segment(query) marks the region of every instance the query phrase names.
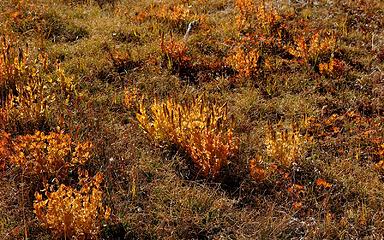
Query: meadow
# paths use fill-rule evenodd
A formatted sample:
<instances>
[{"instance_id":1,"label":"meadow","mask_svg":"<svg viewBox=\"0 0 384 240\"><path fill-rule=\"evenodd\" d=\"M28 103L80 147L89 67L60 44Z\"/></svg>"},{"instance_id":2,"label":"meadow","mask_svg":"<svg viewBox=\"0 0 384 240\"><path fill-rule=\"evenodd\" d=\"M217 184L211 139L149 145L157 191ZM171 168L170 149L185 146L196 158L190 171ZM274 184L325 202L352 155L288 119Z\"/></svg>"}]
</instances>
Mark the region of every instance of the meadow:
<instances>
[{"instance_id":1,"label":"meadow","mask_svg":"<svg viewBox=\"0 0 384 240\"><path fill-rule=\"evenodd\" d=\"M0 7L0 239L384 239L384 2L380 0L350 0L340 1L318 0L163 0L159 1L107 0L2 0Z\"/></svg>"}]
</instances>

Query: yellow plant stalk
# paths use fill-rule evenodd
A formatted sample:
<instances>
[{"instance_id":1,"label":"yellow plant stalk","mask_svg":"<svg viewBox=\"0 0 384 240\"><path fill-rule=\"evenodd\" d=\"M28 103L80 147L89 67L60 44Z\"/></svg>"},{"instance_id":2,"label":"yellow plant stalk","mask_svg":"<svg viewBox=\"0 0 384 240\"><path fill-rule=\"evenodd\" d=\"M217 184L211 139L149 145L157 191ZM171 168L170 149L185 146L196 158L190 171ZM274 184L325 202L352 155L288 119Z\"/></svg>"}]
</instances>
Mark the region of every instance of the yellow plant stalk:
<instances>
[{"instance_id":1,"label":"yellow plant stalk","mask_svg":"<svg viewBox=\"0 0 384 240\"><path fill-rule=\"evenodd\" d=\"M294 163L302 153L302 148L305 142L305 137L301 136L298 130L293 127L289 129L281 130L281 131L273 129L272 126L268 126L268 129L266 133L265 142L267 148L267 152L268 156L272 158L275 162L284 167L291 167L292 163Z\"/></svg>"},{"instance_id":2,"label":"yellow plant stalk","mask_svg":"<svg viewBox=\"0 0 384 240\"><path fill-rule=\"evenodd\" d=\"M0 126L10 132L16 132L21 129L26 128L33 128L39 125L46 123L48 118L53 113L49 107L56 97L54 93L50 90L51 85L42 77L47 68L47 56L40 55L35 58L30 57L28 48L17 48L13 45L12 41L4 37L0 38Z\"/></svg>"},{"instance_id":3,"label":"yellow plant stalk","mask_svg":"<svg viewBox=\"0 0 384 240\"><path fill-rule=\"evenodd\" d=\"M217 176L221 168L228 163L228 158L235 153L238 147L237 141L233 136L233 132L228 115L226 105L219 106L215 103L209 102L203 97L196 97L198 98L183 104L179 103L177 100L169 99L164 102L155 101L151 107L151 119L142 102L140 105L140 112L136 114L137 119L144 130L157 141L161 141L170 142L180 146L189 154L194 162L201 170L203 175L208 176L208 175Z\"/></svg>"},{"instance_id":4,"label":"yellow plant stalk","mask_svg":"<svg viewBox=\"0 0 384 240\"><path fill-rule=\"evenodd\" d=\"M187 142L185 146L186 150L197 165L200 166L202 171L204 175L208 175L210 172L214 177L220 172L221 168L228 164L228 157L232 155L237 148L237 144L234 139L232 130L228 128L228 131L223 133L217 134L214 132L209 130L205 130L202 132L198 132L196 131L192 132L191 138Z\"/></svg>"},{"instance_id":5,"label":"yellow plant stalk","mask_svg":"<svg viewBox=\"0 0 384 240\"><path fill-rule=\"evenodd\" d=\"M250 160L249 165L250 176L256 181L261 182L266 180L280 172L280 173L290 169L294 163L298 161L303 152L305 144L312 140L306 135L301 135L298 128L293 125L287 129L275 129L270 125L268 124L265 137L266 153L270 161L266 161L258 154L255 159Z\"/></svg>"},{"instance_id":6,"label":"yellow plant stalk","mask_svg":"<svg viewBox=\"0 0 384 240\"><path fill-rule=\"evenodd\" d=\"M16 84L16 90L19 94L17 96L13 95L10 95L5 103L4 110L9 115L8 120L8 124L18 125L13 122L9 122L12 120L22 124L26 126L33 124L37 124L46 120L51 113L49 106L55 99L55 96L47 93L46 89L49 87L43 83L42 79L37 78L33 78L24 83L20 83Z\"/></svg>"}]
</instances>

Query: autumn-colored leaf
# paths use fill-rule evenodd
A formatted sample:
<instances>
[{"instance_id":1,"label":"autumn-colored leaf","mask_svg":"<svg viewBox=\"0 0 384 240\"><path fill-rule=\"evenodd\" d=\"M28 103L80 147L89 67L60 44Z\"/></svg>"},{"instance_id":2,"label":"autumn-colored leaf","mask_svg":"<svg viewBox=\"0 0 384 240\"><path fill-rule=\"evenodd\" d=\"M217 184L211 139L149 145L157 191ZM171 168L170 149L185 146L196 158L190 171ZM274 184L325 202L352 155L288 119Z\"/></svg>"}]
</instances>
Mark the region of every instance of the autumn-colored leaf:
<instances>
[{"instance_id":1,"label":"autumn-colored leaf","mask_svg":"<svg viewBox=\"0 0 384 240\"><path fill-rule=\"evenodd\" d=\"M255 160L251 160L250 163L250 174L252 178L256 181L261 181L265 179L266 177L266 173L265 169L257 165L257 161Z\"/></svg>"},{"instance_id":2,"label":"autumn-colored leaf","mask_svg":"<svg viewBox=\"0 0 384 240\"><path fill-rule=\"evenodd\" d=\"M303 207L303 203L301 202L294 202L292 206L294 208L292 209L299 210Z\"/></svg>"},{"instance_id":3,"label":"autumn-colored leaf","mask_svg":"<svg viewBox=\"0 0 384 240\"><path fill-rule=\"evenodd\" d=\"M296 194L303 193L304 191L304 187L303 185L295 184L291 184L293 185L286 190L290 193Z\"/></svg>"},{"instance_id":4,"label":"autumn-colored leaf","mask_svg":"<svg viewBox=\"0 0 384 240\"><path fill-rule=\"evenodd\" d=\"M316 186L322 187L326 189L328 189L332 187L332 184L328 183L325 179L320 178L315 181Z\"/></svg>"}]
</instances>

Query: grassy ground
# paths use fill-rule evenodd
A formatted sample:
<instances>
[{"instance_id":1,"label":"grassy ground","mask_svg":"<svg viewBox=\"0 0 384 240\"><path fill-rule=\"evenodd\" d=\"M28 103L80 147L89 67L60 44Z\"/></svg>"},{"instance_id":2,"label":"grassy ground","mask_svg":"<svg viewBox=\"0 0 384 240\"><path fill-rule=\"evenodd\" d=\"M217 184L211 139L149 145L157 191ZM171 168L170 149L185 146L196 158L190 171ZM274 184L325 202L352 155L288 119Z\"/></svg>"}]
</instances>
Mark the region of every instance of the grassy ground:
<instances>
[{"instance_id":1,"label":"grassy ground","mask_svg":"<svg viewBox=\"0 0 384 240\"><path fill-rule=\"evenodd\" d=\"M0 239L46 239L67 237L117 239L383 239L384 161L384 5L380 0L312 1L193 0L162 1L100 0L49 0L25 1L9 0L0 2L0 30L2 51L0 85L1 94L0 139ZM89 160L79 168L89 171L90 178L101 172L105 179L98 188L103 194L101 204L111 209L111 217L99 221L93 217L95 232L86 235L61 232L36 216L36 193L48 188L47 184L57 191L60 182L79 190L80 175L74 166L48 173L41 170L34 175L28 172L28 164L17 163L15 143L22 137L37 131L48 133L64 131L75 142L92 142ZM182 107L189 109L178 121L195 121L202 125L201 132L196 131L200 126L179 129L166 114L158 116L149 109L155 100L160 103L172 98L175 104L168 109L176 119ZM224 147L213 154L204 144L196 144L206 131L213 131L208 139L218 136L219 144L230 147L228 155L222 154ZM42 90L32 90L32 101L18 84L25 85L29 79ZM206 116L197 113L206 106L208 110L225 105L226 112L219 117L207 110ZM202 159L213 159L223 165L215 172L212 165L201 164ZM11 67L24 59L25 63L18 71ZM24 105L18 100L8 101L12 97L28 99ZM162 120L160 127L153 126L157 116ZM202 99L194 109L193 99ZM226 137L229 132L233 135L233 142ZM188 117L188 112L196 113L195 117ZM65 154L63 162L71 158ZM203 166L211 169L205 173ZM192 30L186 34L189 25ZM146 120L140 121L142 114Z\"/></svg>"}]
</instances>

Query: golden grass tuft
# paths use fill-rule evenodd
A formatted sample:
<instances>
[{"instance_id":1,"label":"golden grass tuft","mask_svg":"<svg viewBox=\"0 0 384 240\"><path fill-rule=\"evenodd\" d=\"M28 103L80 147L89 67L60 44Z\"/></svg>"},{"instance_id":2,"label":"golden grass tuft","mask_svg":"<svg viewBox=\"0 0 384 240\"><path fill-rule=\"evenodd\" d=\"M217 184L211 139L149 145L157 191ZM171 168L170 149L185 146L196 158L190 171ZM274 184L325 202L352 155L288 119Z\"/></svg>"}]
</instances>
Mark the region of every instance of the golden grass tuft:
<instances>
[{"instance_id":1,"label":"golden grass tuft","mask_svg":"<svg viewBox=\"0 0 384 240\"><path fill-rule=\"evenodd\" d=\"M269 124L265 133L264 143L266 147L266 156L257 155L256 158L250 161L249 168L252 179L259 182L269 179L277 173L288 176L293 166L301 163L299 161L303 154L305 149L305 145L312 139L307 136L301 135L298 127L293 125L289 128L283 129L281 127L274 128Z\"/></svg>"},{"instance_id":2,"label":"golden grass tuft","mask_svg":"<svg viewBox=\"0 0 384 240\"><path fill-rule=\"evenodd\" d=\"M196 99L183 103L171 98L163 102L156 100L150 107L152 113L148 114L142 103L140 106L140 110L137 114L136 117L143 129L155 140L169 142L177 145L186 151L201 171L204 176L211 176L216 177L223 166L227 165L229 158L238 150L238 145L236 137L234 137L232 123L227 111L227 105L220 106L216 102L212 102L200 95Z\"/></svg>"},{"instance_id":3,"label":"golden grass tuft","mask_svg":"<svg viewBox=\"0 0 384 240\"><path fill-rule=\"evenodd\" d=\"M14 41L5 37L1 37L0 74L0 125L10 133L22 131L26 129L32 129L41 127L47 124L49 116L52 115L50 105L55 100L55 96L50 87L52 84L42 76L47 72L48 63L47 56L41 54L32 58L28 47L21 48L17 48Z\"/></svg>"},{"instance_id":4,"label":"golden grass tuft","mask_svg":"<svg viewBox=\"0 0 384 240\"><path fill-rule=\"evenodd\" d=\"M270 124L266 133L265 142L267 155L277 163L281 166L289 168L301 156L303 152L303 146L306 140L300 133L298 129L293 126L289 129L277 130L273 129L273 128Z\"/></svg>"}]
</instances>

